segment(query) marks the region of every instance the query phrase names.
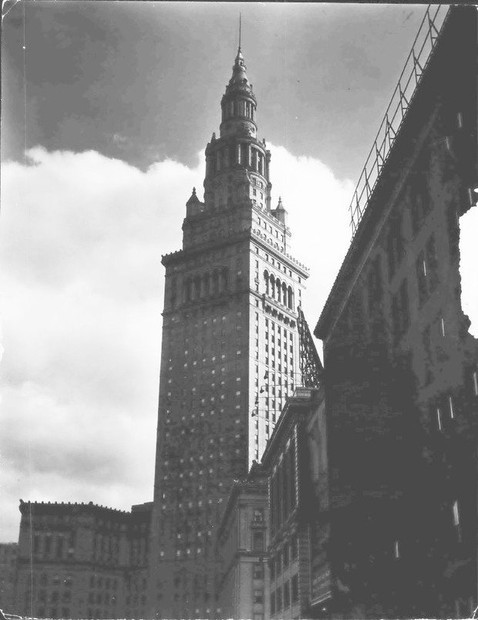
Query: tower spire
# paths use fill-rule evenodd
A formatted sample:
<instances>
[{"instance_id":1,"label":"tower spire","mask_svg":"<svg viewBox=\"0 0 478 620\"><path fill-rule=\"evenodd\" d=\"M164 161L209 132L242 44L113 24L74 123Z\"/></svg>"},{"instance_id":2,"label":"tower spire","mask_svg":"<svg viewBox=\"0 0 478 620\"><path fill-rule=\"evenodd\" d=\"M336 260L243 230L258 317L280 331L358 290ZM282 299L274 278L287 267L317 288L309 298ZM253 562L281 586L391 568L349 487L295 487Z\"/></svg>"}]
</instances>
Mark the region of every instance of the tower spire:
<instances>
[{"instance_id":1,"label":"tower spire","mask_svg":"<svg viewBox=\"0 0 478 620\"><path fill-rule=\"evenodd\" d=\"M241 52L241 46L242 28L242 15L240 12L239 17L239 36L238 49L238 53Z\"/></svg>"}]
</instances>

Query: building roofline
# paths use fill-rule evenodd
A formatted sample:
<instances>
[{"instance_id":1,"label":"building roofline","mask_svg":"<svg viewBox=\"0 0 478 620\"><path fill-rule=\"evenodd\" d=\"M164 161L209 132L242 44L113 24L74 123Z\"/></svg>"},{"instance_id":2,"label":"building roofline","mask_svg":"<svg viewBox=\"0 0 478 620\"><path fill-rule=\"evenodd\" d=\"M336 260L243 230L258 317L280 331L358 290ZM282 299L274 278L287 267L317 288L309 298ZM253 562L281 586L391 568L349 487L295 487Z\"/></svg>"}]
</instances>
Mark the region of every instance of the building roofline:
<instances>
[{"instance_id":1,"label":"building roofline","mask_svg":"<svg viewBox=\"0 0 478 620\"><path fill-rule=\"evenodd\" d=\"M262 457L261 463L267 469L269 461L277 443L281 440L288 423L294 415L300 412L308 411L311 405L316 403L322 388L298 387L295 390L293 395L287 398L286 402L279 418L275 426Z\"/></svg>"},{"instance_id":2,"label":"building roofline","mask_svg":"<svg viewBox=\"0 0 478 620\"><path fill-rule=\"evenodd\" d=\"M53 513L56 511L61 511L65 512L69 510L76 512L92 512L105 512L111 515L118 516L131 515L129 511L122 510L95 504L92 502L85 503L57 502L42 502L26 501L20 500L19 509L22 515L28 515L30 510L35 514L43 513L46 514Z\"/></svg>"},{"instance_id":3,"label":"building roofline","mask_svg":"<svg viewBox=\"0 0 478 620\"><path fill-rule=\"evenodd\" d=\"M469 10L473 11L475 18L474 27L476 35L476 7L451 6L448 17L440 34L429 63L415 92L404 119L396 135L394 142L382 167L380 175L367 202L367 206L359 222L354 236L333 284L314 330L314 335L322 340L326 339L335 325L341 313L339 310L345 293L349 289L348 285L356 270L357 258L361 253L371 231L369 224L383 213L384 194L388 201L390 192L396 186L396 179L390 172L401 167L403 163L398 161L398 154L403 147L403 143L423 106L425 99L436 94L436 82L437 76L441 83L450 76L450 67L447 72L440 71L443 55L449 51L451 38L459 36L464 22L469 25ZM476 46L476 37L470 44ZM474 60L476 73L476 54Z\"/></svg>"}]
</instances>

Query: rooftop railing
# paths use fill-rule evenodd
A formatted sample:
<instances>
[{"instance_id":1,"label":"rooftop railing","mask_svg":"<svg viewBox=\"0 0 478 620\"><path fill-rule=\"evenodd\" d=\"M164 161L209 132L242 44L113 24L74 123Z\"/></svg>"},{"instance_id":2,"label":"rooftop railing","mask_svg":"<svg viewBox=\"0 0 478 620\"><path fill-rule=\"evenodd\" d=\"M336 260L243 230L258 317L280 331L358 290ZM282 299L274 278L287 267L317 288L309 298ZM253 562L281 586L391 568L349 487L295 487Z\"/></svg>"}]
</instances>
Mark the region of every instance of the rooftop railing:
<instances>
[{"instance_id":1,"label":"rooftop railing","mask_svg":"<svg viewBox=\"0 0 478 620\"><path fill-rule=\"evenodd\" d=\"M413 96L431 57L441 30L447 18L450 7L445 5L429 5L421 23L419 29L396 86L375 139L357 183L349 209L350 213L350 221L353 237L367 206L383 167L393 145L396 136L405 117Z\"/></svg>"}]
</instances>

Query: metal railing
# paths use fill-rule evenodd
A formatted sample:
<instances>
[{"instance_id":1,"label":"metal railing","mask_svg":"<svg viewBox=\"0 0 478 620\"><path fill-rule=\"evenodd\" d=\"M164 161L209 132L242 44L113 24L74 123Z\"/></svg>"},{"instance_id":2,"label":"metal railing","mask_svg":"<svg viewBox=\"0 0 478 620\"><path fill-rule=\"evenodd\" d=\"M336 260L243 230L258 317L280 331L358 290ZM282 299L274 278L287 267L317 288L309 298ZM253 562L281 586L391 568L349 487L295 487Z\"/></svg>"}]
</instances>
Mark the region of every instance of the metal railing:
<instances>
[{"instance_id":1,"label":"metal railing","mask_svg":"<svg viewBox=\"0 0 478 620\"><path fill-rule=\"evenodd\" d=\"M445 5L429 5L424 16L390 101L381 124L358 181L349 207L351 228L353 237L368 204L369 199L373 191L406 114L413 96L430 59L441 30L447 18L450 7Z\"/></svg>"}]
</instances>

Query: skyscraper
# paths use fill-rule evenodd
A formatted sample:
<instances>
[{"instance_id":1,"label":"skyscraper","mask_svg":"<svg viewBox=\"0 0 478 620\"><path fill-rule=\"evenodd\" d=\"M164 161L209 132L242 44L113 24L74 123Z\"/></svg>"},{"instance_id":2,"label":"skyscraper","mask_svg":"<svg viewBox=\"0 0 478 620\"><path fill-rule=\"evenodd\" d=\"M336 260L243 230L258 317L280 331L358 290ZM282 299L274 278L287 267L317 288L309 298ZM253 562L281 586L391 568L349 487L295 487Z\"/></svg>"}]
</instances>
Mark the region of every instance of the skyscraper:
<instances>
[{"instance_id":1,"label":"skyscraper","mask_svg":"<svg viewBox=\"0 0 478 620\"><path fill-rule=\"evenodd\" d=\"M289 231L282 201L271 209L270 152L257 137L256 102L239 45L231 78L221 101L222 120L218 139L214 133L206 149L206 174L204 182L204 202L199 199L194 189L186 205L182 249L162 257L166 269L162 348L149 593L150 613L163 618L214 617L220 615L215 596L214 541L217 528L233 479L245 476L252 462L260 458L287 395L300 382L298 312L307 269L288 253Z\"/></svg>"}]
</instances>

